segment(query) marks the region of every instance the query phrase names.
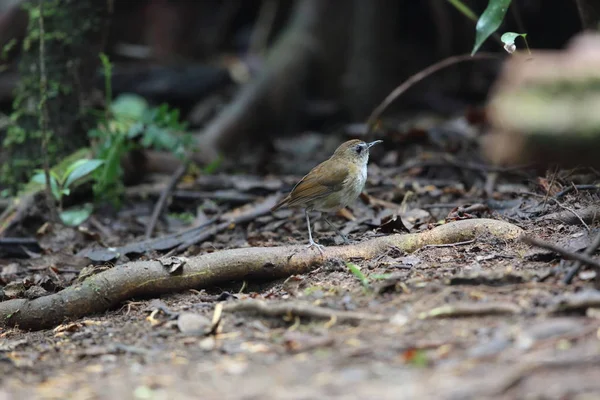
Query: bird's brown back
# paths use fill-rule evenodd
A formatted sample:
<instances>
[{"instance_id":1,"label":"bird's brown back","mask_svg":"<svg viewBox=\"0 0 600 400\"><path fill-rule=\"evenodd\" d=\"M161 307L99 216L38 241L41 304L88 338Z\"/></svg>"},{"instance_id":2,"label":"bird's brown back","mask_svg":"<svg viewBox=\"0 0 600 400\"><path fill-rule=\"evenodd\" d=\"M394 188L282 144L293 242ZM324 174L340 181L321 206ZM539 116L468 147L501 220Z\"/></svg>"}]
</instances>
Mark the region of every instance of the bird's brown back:
<instances>
[{"instance_id":1,"label":"bird's brown back","mask_svg":"<svg viewBox=\"0 0 600 400\"><path fill-rule=\"evenodd\" d=\"M317 201L339 190L349 174L349 170L355 166L339 160L333 160L330 158L313 168L308 174L303 177L287 196L271 209L274 210L284 206L294 207L295 206L309 207L313 201Z\"/></svg>"}]
</instances>

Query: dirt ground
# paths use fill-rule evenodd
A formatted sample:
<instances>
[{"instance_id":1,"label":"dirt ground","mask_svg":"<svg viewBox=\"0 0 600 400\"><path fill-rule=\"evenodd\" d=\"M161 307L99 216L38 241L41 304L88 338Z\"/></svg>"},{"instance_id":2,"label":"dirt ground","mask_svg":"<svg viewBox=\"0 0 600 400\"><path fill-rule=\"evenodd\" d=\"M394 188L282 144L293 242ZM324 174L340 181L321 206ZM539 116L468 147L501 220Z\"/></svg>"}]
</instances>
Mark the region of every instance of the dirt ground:
<instances>
[{"instance_id":1,"label":"dirt ground","mask_svg":"<svg viewBox=\"0 0 600 400\"><path fill-rule=\"evenodd\" d=\"M532 398L591 399L600 397L600 322L593 270L583 269L570 285L560 283L570 265L555 253L518 242L480 236L474 240L447 246L428 246L409 254L393 249L371 260L354 260L368 282L361 282L342 260L328 262L309 273L274 282L229 282L222 286L131 300L105 313L63 323L55 329L28 332L7 328L0 333L0 399L170 399L174 398L241 399L419 399ZM504 220L523 228L527 234L547 240L575 252L587 248L597 233L593 221L567 221L547 215L575 214L598 201L595 192L574 191L553 202L557 191L573 182L572 176L556 176L554 189L550 180L509 176L497 183L494 199L486 200L483 193L486 174L477 174L469 190L455 183L469 181L472 169L454 165L427 166L428 157L392 169L380 154L370 170L368 189L371 199L364 195L352 209L354 221L339 215L332 219L355 242L390 233L384 223L409 190L414 193L401 216L412 232L428 230L439 221L485 217ZM307 238L303 216L299 211L284 211L259 217L252 222L235 226L196 246L188 256L237 247L304 244ZM251 300L265 300L267 305L299 303L381 317L346 321L335 318L312 318L223 311L220 323L207 336L195 328L210 325L218 305ZM27 260L10 258L1 261L5 281L28 279L39 281ZM325 224L317 223L316 239L329 247L340 243ZM131 224L113 231L115 243L136 237ZM65 286L76 279L79 270L55 270ZM465 213L455 208L479 202L486 205ZM298 177L276 177L286 184ZM233 208L232 204L218 202L217 208ZM407 189L402 182L421 182ZM563 303L571 306L566 312L557 308ZM143 208L141 201L129 210ZM205 213L211 209L204 200Z\"/></svg>"}]
</instances>

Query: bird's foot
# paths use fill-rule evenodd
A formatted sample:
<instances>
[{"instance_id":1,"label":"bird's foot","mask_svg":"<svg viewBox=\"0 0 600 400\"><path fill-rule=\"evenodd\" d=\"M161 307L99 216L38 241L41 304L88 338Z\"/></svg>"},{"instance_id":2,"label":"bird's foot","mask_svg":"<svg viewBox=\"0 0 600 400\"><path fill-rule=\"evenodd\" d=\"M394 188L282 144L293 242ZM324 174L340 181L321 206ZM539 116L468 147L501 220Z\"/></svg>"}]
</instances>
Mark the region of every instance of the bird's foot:
<instances>
[{"instance_id":1,"label":"bird's foot","mask_svg":"<svg viewBox=\"0 0 600 400\"><path fill-rule=\"evenodd\" d=\"M307 248L316 247L319 252L323 255L324 254L324 250L322 250L326 247L315 242L313 241L315 240L310 240L308 246L307 244Z\"/></svg>"},{"instance_id":2,"label":"bird's foot","mask_svg":"<svg viewBox=\"0 0 600 400\"><path fill-rule=\"evenodd\" d=\"M350 245L351 243L351 242L345 235L341 234L341 233L340 231L340 235L342 239L344 245Z\"/></svg>"}]
</instances>

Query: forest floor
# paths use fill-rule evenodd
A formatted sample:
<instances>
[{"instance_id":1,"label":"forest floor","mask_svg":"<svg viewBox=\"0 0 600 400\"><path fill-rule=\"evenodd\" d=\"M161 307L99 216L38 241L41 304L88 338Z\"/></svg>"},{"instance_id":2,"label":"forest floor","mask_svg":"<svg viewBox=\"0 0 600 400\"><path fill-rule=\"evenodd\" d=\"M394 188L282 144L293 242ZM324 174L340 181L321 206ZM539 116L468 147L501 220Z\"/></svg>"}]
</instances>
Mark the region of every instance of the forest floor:
<instances>
[{"instance_id":1,"label":"forest floor","mask_svg":"<svg viewBox=\"0 0 600 400\"><path fill-rule=\"evenodd\" d=\"M393 249L371 260L354 260L366 278L362 282L341 259L330 261L305 274L270 282L224 282L220 287L200 288L172 294L131 299L115 309L71 321L52 329L28 332L5 328L0 334L0 399L193 399L348 399L597 398L600 394L600 301L594 288L595 272L585 267L568 286L561 283L571 263L563 261L558 254L512 240L482 237L448 246L426 246L410 254ZM388 137L384 146L373 153L366 192L347 213L330 218L354 243L390 233L401 226L393 217L399 214L410 232L426 231L439 222L483 217L507 221L524 229L526 234L547 240L573 252L587 248L596 236L596 225L582 210L599 203L595 191L560 192L574 184L589 183L590 171L556 172L545 177L512 170L491 172L465 147L452 151L431 145L406 146ZM13 257L0 260L4 285L17 281L52 292L73 284L87 262L75 262L75 255L84 248L125 244L141 237L157 195L141 196L151 185L132 189L122 211L112 214L99 212L81 240L81 230L67 234L37 232L42 255L29 251L31 258ZM156 233L156 237L185 228L270 193L282 192L312 166L326 157L344 137L316 138L312 136L295 139L306 146L302 161L280 150L285 176L256 177L208 176L182 183ZM284 210L259 216L248 223L235 225L186 250L186 258L234 247L267 247L307 243L307 233L302 211ZM263 310L252 313L223 311L218 325L208 335L197 332L212 321L218 304L252 300L265 300L267 310L277 304L302 304L362 313L366 317L348 321L332 318L273 316ZM342 244L326 225L316 222L315 239L328 247ZM141 258L152 259L162 253L150 251ZM194 201L180 193L201 193ZM4 297L10 297L10 285L4 287ZM208 189L209 181L222 187ZM191 210L192 219L181 217Z\"/></svg>"}]
</instances>

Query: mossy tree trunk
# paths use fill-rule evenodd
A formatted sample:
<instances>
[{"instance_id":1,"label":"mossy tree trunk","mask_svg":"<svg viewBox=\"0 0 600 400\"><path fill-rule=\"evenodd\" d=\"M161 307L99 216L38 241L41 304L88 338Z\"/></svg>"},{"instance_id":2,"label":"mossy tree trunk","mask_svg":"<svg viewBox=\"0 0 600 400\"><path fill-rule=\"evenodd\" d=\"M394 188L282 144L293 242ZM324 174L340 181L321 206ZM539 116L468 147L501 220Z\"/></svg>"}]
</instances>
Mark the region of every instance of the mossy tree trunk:
<instances>
[{"instance_id":1,"label":"mossy tree trunk","mask_svg":"<svg viewBox=\"0 0 600 400\"><path fill-rule=\"evenodd\" d=\"M7 162L3 162L0 180L14 189L36 168L40 168L45 156L51 166L64 155L87 144L87 138L84 120L89 119L85 104L90 98L103 40L111 0L32 0L22 3L29 15L27 34L23 42L19 67L20 78L14 103L11 126L7 130L2 145ZM47 135L47 149L42 150L42 140ZM45 68L39 68L43 56ZM44 121L41 116L44 109L47 117Z\"/></svg>"}]
</instances>

